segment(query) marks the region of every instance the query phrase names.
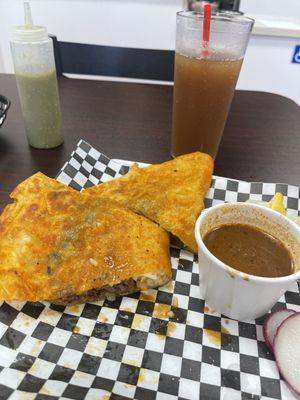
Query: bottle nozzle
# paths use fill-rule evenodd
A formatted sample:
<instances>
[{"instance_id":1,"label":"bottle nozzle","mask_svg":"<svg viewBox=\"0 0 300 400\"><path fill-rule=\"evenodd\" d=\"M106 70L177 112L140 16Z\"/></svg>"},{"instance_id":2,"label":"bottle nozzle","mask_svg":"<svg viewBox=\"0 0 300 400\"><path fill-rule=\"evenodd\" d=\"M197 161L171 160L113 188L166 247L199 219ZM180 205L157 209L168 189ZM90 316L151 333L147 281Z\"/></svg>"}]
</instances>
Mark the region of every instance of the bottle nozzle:
<instances>
[{"instance_id":1,"label":"bottle nozzle","mask_svg":"<svg viewBox=\"0 0 300 400\"><path fill-rule=\"evenodd\" d=\"M38 41L47 40L48 36L46 28L41 26L37 26L33 24L31 12L30 4L27 0L24 4L24 25L18 26L14 28L13 35L13 41L24 42L34 42Z\"/></svg>"},{"instance_id":2,"label":"bottle nozzle","mask_svg":"<svg viewBox=\"0 0 300 400\"><path fill-rule=\"evenodd\" d=\"M29 2L24 2L24 14L25 22L25 26L33 26L33 22L32 17L31 10Z\"/></svg>"}]
</instances>

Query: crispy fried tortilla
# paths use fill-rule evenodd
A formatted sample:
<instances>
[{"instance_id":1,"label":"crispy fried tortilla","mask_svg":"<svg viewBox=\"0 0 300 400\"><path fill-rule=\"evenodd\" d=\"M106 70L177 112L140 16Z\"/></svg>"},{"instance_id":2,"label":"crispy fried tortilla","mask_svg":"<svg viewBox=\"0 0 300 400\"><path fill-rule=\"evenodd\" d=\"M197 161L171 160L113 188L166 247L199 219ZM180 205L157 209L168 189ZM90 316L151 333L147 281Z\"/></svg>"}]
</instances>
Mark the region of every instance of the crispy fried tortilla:
<instances>
[{"instance_id":1,"label":"crispy fried tortilla","mask_svg":"<svg viewBox=\"0 0 300 400\"><path fill-rule=\"evenodd\" d=\"M15 201L7 206L0 218L0 299L8 301L15 300L26 300L35 301L48 300L65 303L79 302L117 295L127 294L138 290L161 285L170 280L171 275L168 234L162 229L151 221L109 201L77 192L38 172L22 183L10 195Z\"/></svg>"},{"instance_id":2,"label":"crispy fried tortilla","mask_svg":"<svg viewBox=\"0 0 300 400\"><path fill-rule=\"evenodd\" d=\"M204 206L204 197L210 185L213 169L213 160L208 154L197 152L175 158L162 164L154 165L143 168L134 165L124 177L118 178L87 189L83 192L96 196L97 198L114 200L133 211L146 217L156 222L162 227L176 236L193 251L197 253L197 246L194 236L194 227L196 220Z\"/></svg>"}]
</instances>

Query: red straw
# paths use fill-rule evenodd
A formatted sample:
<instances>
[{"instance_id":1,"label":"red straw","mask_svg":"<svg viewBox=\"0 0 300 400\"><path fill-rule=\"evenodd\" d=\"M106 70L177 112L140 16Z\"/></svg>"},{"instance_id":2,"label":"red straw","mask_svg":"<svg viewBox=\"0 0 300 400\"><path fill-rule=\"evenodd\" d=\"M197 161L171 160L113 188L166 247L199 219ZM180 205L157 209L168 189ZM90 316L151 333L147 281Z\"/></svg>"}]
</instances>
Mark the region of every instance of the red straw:
<instances>
[{"instance_id":1,"label":"red straw","mask_svg":"<svg viewBox=\"0 0 300 400\"><path fill-rule=\"evenodd\" d=\"M211 4L209 3L204 5L204 18L203 22L202 41L203 50L202 53L203 57L208 57L209 49L210 32L211 12Z\"/></svg>"}]
</instances>

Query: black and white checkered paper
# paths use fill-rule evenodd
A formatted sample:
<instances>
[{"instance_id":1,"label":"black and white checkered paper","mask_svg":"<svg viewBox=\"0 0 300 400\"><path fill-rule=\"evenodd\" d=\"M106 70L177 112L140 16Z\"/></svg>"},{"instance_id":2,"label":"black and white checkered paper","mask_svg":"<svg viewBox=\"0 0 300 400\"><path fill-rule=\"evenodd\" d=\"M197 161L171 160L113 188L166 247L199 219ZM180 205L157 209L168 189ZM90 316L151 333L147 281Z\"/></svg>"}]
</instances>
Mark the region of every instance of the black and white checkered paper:
<instances>
[{"instance_id":1,"label":"black and white checkered paper","mask_svg":"<svg viewBox=\"0 0 300 400\"><path fill-rule=\"evenodd\" d=\"M280 378L273 356L266 347L262 333L263 318L246 323L229 319L209 310L200 294L197 257L183 249L171 248L173 282L151 292L147 297L138 293L111 301L102 301L66 307L45 303L16 302L0 304L0 400L53 400L57 399L90 400L123 400L127 399L148 400L177 400L220 399L224 400L247 399L297 399ZM128 171L128 166L109 159L84 141L80 141L70 159L63 167L57 177L59 181L79 190L122 175ZM251 183L215 177L207 195L206 206L228 201L244 201L249 198L268 201L277 190L283 193L289 217L294 218L300 213L299 188L283 184ZM300 311L299 281L293 284L275 307L287 307ZM176 301L178 305L171 326L168 318L159 318L156 311L160 304L170 305Z\"/></svg>"}]
</instances>

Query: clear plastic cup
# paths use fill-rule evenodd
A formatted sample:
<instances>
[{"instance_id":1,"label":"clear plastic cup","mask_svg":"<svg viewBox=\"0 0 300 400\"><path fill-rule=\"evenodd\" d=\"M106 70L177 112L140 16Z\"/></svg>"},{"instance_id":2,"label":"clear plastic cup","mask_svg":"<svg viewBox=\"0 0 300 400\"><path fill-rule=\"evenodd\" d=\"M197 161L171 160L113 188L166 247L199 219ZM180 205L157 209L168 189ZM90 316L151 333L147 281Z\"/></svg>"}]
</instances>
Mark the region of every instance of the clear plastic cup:
<instances>
[{"instance_id":1,"label":"clear plastic cup","mask_svg":"<svg viewBox=\"0 0 300 400\"><path fill-rule=\"evenodd\" d=\"M172 153L173 157L196 151L201 151L209 154L215 159L232 100L236 84L242 64L248 41L254 22L253 20L239 15L226 13L219 13L211 16L210 39L207 53L202 41L203 19L203 14L195 12L178 12L177 18L175 66L173 110Z\"/></svg>"}]
</instances>

